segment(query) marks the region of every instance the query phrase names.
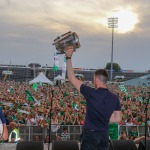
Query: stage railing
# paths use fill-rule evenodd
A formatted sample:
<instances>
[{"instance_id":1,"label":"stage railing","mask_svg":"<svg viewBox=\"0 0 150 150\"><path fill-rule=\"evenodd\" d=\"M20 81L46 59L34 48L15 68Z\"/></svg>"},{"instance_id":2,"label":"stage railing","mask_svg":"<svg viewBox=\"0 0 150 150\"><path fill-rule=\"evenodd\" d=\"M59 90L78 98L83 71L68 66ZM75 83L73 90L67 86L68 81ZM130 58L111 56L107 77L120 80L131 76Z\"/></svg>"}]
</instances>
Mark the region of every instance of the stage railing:
<instances>
[{"instance_id":1,"label":"stage railing","mask_svg":"<svg viewBox=\"0 0 150 150\"><path fill-rule=\"evenodd\" d=\"M42 128L39 126L19 126L18 129L20 133L21 138L24 140L29 141L33 141L35 140L35 136L38 135L40 137L40 141L44 141L44 140L46 136L47 134L48 136L49 130L48 128ZM80 136L82 132L83 126L79 125L66 125L65 127L67 128L68 132L68 133L70 140L78 140L78 141L80 140ZM122 131L124 131L129 135L131 130L136 130L137 134L138 132L138 137L143 136L141 135L145 135L145 126L131 126L119 125L118 127L119 133L118 131L119 136ZM51 132L51 139L54 140L56 139L56 136L61 135L61 134L63 131L64 125L59 126L59 129L55 132ZM150 127L148 127L147 134L147 136L150 136Z\"/></svg>"}]
</instances>

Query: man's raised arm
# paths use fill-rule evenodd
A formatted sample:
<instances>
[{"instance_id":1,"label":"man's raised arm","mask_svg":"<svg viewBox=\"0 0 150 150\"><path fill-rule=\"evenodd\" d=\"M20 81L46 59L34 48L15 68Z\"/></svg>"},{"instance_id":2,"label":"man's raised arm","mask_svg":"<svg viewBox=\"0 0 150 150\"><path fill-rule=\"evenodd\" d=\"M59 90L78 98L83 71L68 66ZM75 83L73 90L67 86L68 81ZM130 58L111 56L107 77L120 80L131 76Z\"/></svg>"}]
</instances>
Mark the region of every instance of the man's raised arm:
<instances>
[{"instance_id":1,"label":"man's raised arm","mask_svg":"<svg viewBox=\"0 0 150 150\"><path fill-rule=\"evenodd\" d=\"M66 59L67 73L69 81L74 85L76 89L80 92L80 87L83 82L79 80L75 77L73 68L72 67L72 61L71 60L73 52L73 48L74 47L70 46L66 48L66 53L65 51Z\"/></svg>"}]
</instances>

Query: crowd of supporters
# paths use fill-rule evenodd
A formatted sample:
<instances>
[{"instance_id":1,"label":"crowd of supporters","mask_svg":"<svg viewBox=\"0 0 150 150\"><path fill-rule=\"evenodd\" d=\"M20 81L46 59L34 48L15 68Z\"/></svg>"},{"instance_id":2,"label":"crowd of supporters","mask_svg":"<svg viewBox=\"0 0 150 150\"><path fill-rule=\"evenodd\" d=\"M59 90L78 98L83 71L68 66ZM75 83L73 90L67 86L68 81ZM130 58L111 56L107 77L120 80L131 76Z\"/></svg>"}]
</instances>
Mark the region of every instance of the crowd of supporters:
<instances>
[{"instance_id":1,"label":"crowd of supporters","mask_svg":"<svg viewBox=\"0 0 150 150\"><path fill-rule=\"evenodd\" d=\"M28 126L32 125L41 126L41 128L46 128L49 124L49 120L51 105L52 103L52 124L65 125L84 125L84 119L86 111L86 103L84 97L72 86L70 82L66 82L61 85L57 86L52 86L45 84L40 83L35 85L29 85L28 83L24 82L4 81L0 81L0 106L2 109L6 118L7 124L8 126L10 122L15 122L19 126ZM121 103L122 113L122 120L119 125L125 125L130 126L137 125L144 126L146 121L150 127L150 112L149 110L150 108L148 104L148 117L145 121L145 108L147 101L149 104L149 95L148 91L150 91L150 87L125 86L121 83L108 83L109 90L116 94L119 98ZM60 127L56 125L54 130L58 130L56 129Z\"/></svg>"}]
</instances>

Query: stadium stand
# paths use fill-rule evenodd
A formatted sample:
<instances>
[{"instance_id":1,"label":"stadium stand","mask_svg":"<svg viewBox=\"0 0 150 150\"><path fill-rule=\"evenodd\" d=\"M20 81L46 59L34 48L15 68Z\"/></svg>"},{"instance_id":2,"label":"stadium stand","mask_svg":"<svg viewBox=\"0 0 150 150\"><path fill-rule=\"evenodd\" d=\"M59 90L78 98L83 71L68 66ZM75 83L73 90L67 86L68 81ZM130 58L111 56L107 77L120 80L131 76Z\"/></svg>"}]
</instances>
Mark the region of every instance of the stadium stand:
<instances>
[{"instance_id":1,"label":"stadium stand","mask_svg":"<svg viewBox=\"0 0 150 150\"><path fill-rule=\"evenodd\" d=\"M133 79L123 82L126 84L124 85L135 86L150 86L150 74L147 75L146 75Z\"/></svg>"},{"instance_id":2,"label":"stadium stand","mask_svg":"<svg viewBox=\"0 0 150 150\"><path fill-rule=\"evenodd\" d=\"M12 71L12 73L11 75L7 75L7 80L22 81L28 81L34 78L34 71L33 67L26 66L22 65L0 65L0 80L4 80L5 75L1 73L4 71ZM47 77L51 80L53 80L55 76L61 75L62 71L60 67L59 70L54 72L53 69L53 67L48 67L42 66L44 67L35 68L35 76L37 76L41 71L45 73ZM116 81L124 82L123 81L132 79L140 77L149 74L145 72L113 72L113 79L116 76L125 76L125 79L119 80ZM93 69L89 70L81 69L74 69L75 73L79 74L83 74L85 80L92 81L93 81L93 74L95 70ZM108 72L109 74L110 77L110 72Z\"/></svg>"}]
</instances>

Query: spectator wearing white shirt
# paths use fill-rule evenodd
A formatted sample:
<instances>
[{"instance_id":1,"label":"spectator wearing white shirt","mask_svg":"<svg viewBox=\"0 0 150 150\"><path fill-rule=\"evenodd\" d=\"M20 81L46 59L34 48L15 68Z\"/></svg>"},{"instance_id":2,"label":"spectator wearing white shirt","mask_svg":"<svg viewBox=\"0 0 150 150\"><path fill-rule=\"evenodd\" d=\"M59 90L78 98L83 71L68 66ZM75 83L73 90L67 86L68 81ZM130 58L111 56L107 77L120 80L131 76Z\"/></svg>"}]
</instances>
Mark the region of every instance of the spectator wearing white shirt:
<instances>
[{"instance_id":1,"label":"spectator wearing white shirt","mask_svg":"<svg viewBox=\"0 0 150 150\"><path fill-rule=\"evenodd\" d=\"M31 114L27 116L26 121L26 125L29 126L35 125L36 121L35 123L35 119L34 119L32 114Z\"/></svg>"},{"instance_id":2,"label":"spectator wearing white shirt","mask_svg":"<svg viewBox=\"0 0 150 150\"><path fill-rule=\"evenodd\" d=\"M126 126L134 126L133 121L132 123L132 118L128 118L130 119L127 119Z\"/></svg>"},{"instance_id":3,"label":"spectator wearing white shirt","mask_svg":"<svg viewBox=\"0 0 150 150\"><path fill-rule=\"evenodd\" d=\"M69 135L66 127L63 128L63 133L61 135L61 140L64 141L69 140Z\"/></svg>"}]
</instances>

